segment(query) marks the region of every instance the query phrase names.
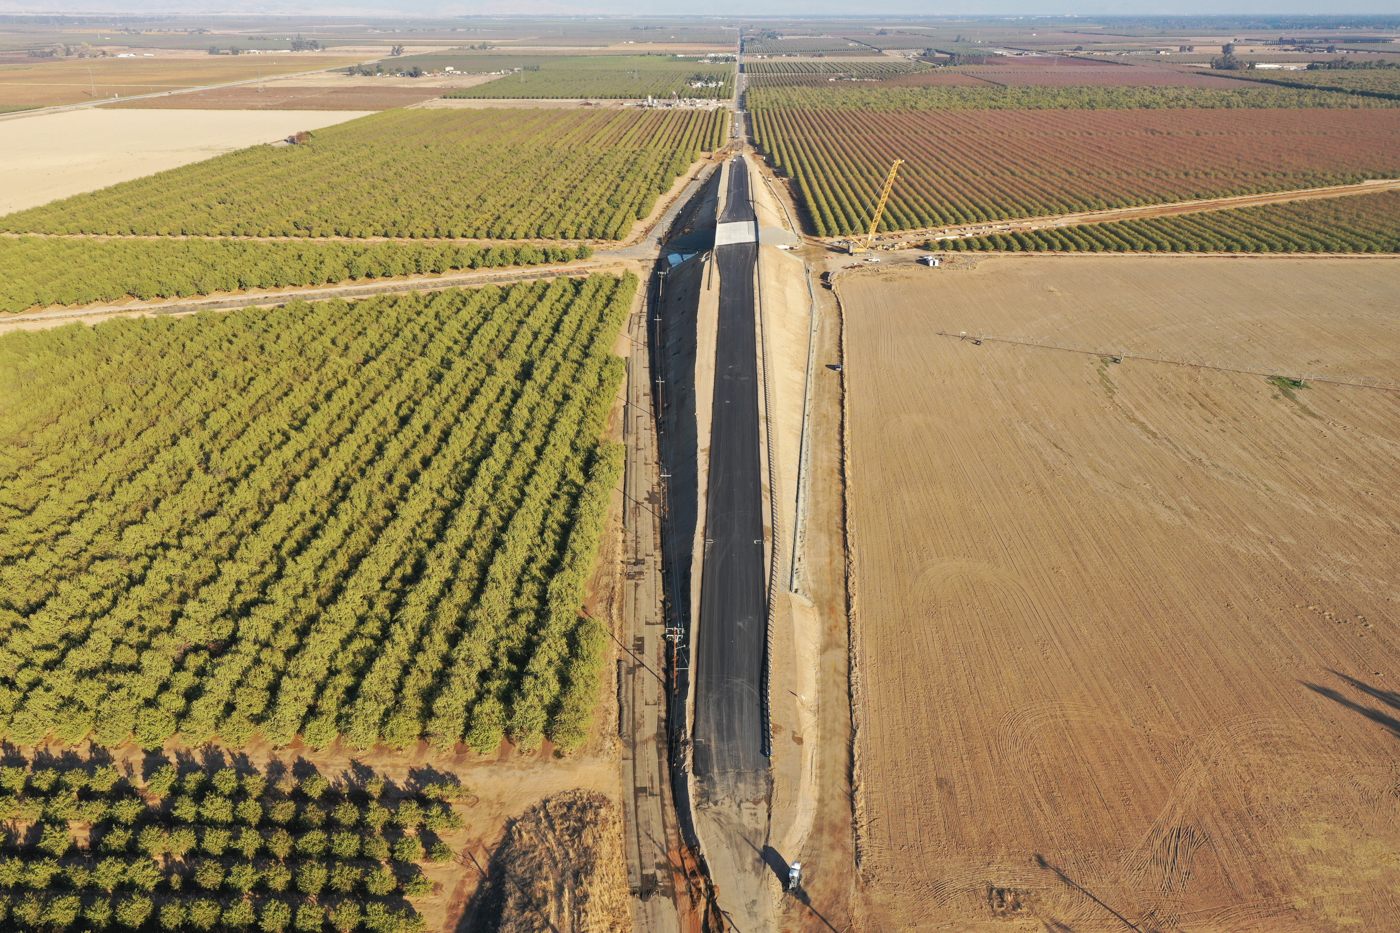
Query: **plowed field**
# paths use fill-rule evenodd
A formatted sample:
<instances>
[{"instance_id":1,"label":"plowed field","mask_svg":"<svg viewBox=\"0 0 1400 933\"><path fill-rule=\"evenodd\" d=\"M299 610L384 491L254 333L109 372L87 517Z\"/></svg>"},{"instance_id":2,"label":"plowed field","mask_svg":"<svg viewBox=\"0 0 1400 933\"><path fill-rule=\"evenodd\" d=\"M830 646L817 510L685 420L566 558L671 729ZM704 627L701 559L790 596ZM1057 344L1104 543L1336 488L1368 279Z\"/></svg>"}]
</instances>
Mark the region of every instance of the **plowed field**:
<instances>
[{"instance_id":1,"label":"plowed field","mask_svg":"<svg viewBox=\"0 0 1400 933\"><path fill-rule=\"evenodd\" d=\"M1400 697L1400 394L1324 383L1301 388L1249 375L1129 359L1119 365L1074 352L936 336L938 330L1038 336L1086 344L1400 381L1400 336L1393 307L1400 264L1387 260L1080 259L1055 261L1002 258L965 268L859 275L839 285L846 325L853 561L858 847L869 894L863 928L916 930L1311 931L1392 929L1400 912L1400 798L1396 798Z\"/></svg>"}]
</instances>

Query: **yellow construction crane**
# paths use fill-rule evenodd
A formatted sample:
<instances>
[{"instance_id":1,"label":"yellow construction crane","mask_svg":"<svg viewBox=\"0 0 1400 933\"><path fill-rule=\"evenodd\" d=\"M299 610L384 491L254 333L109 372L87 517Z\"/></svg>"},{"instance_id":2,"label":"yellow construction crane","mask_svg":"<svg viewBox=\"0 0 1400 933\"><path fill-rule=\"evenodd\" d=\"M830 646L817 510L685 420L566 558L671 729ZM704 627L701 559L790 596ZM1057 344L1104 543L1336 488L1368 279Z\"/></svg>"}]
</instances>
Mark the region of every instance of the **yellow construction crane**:
<instances>
[{"instance_id":1,"label":"yellow construction crane","mask_svg":"<svg viewBox=\"0 0 1400 933\"><path fill-rule=\"evenodd\" d=\"M868 234L862 243L853 239L850 244L850 254L866 253L871 248L882 213L885 207L893 186L899 166L905 163L903 159L896 159L892 164L873 214Z\"/></svg>"}]
</instances>

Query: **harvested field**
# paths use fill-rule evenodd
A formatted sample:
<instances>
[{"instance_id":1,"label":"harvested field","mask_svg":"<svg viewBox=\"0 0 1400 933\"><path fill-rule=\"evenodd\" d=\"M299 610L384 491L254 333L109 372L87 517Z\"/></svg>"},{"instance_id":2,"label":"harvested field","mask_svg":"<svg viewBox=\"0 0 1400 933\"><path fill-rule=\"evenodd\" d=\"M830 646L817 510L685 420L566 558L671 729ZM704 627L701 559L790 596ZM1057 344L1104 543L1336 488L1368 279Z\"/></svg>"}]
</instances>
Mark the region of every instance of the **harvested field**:
<instances>
[{"instance_id":1,"label":"harvested field","mask_svg":"<svg viewBox=\"0 0 1400 933\"><path fill-rule=\"evenodd\" d=\"M161 112L121 113L101 108L9 118L4 124L5 144L0 153L0 215L199 161L242 148L281 139L300 130L314 130L365 115L363 111L322 112L318 114Z\"/></svg>"},{"instance_id":2,"label":"harvested field","mask_svg":"<svg viewBox=\"0 0 1400 933\"><path fill-rule=\"evenodd\" d=\"M275 81L261 91L257 86L247 85L138 100L108 106L117 109L244 110L333 110L375 111L408 106L441 96L443 88L434 86L412 87L390 87L356 86L348 87L288 86Z\"/></svg>"},{"instance_id":3,"label":"harvested field","mask_svg":"<svg viewBox=\"0 0 1400 933\"><path fill-rule=\"evenodd\" d=\"M1337 184L1400 175L1400 109L1161 110L875 111L777 107L769 109L753 104L757 138L773 164L796 180L819 236L864 230L892 158L907 159L881 222L881 229L892 230ZM839 144L852 137L863 140L858 151Z\"/></svg>"},{"instance_id":4,"label":"harvested field","mask_svg":"<svg viewBox=\"0 0 1400 933\"><path fill-rule=\"evenodd\" d=\"M1400 395L1318 382L1307 388L1254 376L1130 359L1120 365L1081 353L936 336L938 330L1012 334L1400 381L1400 341L1393 310L1400 264L1387 260L1026 260L1000 257L960 269L856 275L838 286L845 310L853 551L858 841L870 929L1063 930L1320 931L1385 928L1400 912L1400 808L1394 795L1400 668L1400 571L1394 548L1400 526Z\"/></svg>"},{"instance_id":5,"label":"harvested field","mask_svg":"<svg viewBox=\"0 0 1400 933\"><path fill-rule=\"evenodd\" d=\"M337 67L358 62L359 58L311 53L247 56L173 55L162 52L155 58L118 59L114 57L62 60L33 59L29 65L9 65L0 70L0 105L26 105L49 106L86 102L97 99L153 93L178 88L220 84Z\"/></svg>"}]
</instances>

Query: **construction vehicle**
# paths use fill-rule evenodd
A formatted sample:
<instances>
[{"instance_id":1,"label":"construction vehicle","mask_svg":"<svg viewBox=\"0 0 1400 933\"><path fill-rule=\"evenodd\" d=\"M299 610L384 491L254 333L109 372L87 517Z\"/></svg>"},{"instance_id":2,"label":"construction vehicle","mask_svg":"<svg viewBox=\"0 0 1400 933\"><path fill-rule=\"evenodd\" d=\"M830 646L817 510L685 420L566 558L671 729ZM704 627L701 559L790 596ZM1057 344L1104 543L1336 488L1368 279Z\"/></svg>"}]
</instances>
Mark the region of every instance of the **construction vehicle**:
<instances>
[{"instance_id":1,"label":"construction vehicle","mask_svg":"<svg viewBox=\"0 0 1400 933\"><path fill-rule=\"evenodd\" d=\"M885 207L893 186L899 166L905 163L903 159L896 159L893 163L885 181L879 198L873 213L871 222L867 236L862 241L854 239L849 241L848 248L850 254L854 255L868 252L872 246L882 213Z\"/></svg>"},{"instance_id":2,"label":"construction vehicle","mask_svg":"<svg viewBox=\"0 0 1400 933\"><path fill-rule=\"evenodd\" d=\"M801 869L802 867L800 862L793 862L790 867L789 872L787 888L788 892L793 892L799 889L801 882Z\"/></svg>"}]
</instances>

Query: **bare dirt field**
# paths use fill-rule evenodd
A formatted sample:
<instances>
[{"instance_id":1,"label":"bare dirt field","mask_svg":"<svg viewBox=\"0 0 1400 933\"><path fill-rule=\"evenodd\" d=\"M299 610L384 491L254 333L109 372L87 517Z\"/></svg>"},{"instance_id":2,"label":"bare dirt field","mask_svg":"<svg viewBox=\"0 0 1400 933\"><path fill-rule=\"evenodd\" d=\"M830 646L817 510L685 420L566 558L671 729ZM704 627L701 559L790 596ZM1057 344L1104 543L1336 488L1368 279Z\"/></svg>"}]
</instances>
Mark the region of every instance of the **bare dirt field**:
<instances>
[{"instance_id":1,"label":"bare dirt field","mask_svg":"<svg viewBox=\"0 0 1400 933\"><path fill-rule=\"evenodd\" d=\"M151 58L136 52L139 57L122 59L116 57L60 60L32 59L29 63L0 66L0 106L51 106L164 91L179 88L251 80L358 63L362 58L318 53L290 53L268 55L213 56L203 53L156 50Z\"/></svg>"},{"instance_id":2,"label":"bare dirt field","mask_svg":"<svg viewBox=\"0 0 1400 933\"><path fill-rule=\"evenodd\" d=\"M937 330L1035 336L1126 350L1151 350L1287 369L1400 379L1400 262L1355 260L1248 262L1225 259L1071 261L989 258L959 269L895 269L843 279L850 466L857 833L861 886L857 928L918 930L1311 931L1392 929L1400 916L1400 481L1400 393L1317 382L1306 389L1230 372L936 336Z\"/></svg>"},{"instance_id":3,"label":"bare dirt field","mask_svg":"<svg viewBox=\"0 0 1400 933\"><path fill-rule=\"evenodd\" d=\"M300 130L314 130L365 115L365 111L324 111L319 113L179 111L119 112L101 108L15 117L0 124L0 215L212 157L239 148L276 141Z\"/></svg>"},{"instance_id":4,"label":"bare dirt field","mask_svg":"<svg viewBox=\"0 0 1400 933\"><path fill-rule=\"evenodd\" d=\"M270 82L261 89L255 85L244 85L122 102L105 106L113 109L246 110L344 110L367 111L409 106L440 96L444 92L440 87L350 86L339 87L291 85L280 82Z\"/></svg>"}]
</instances>

